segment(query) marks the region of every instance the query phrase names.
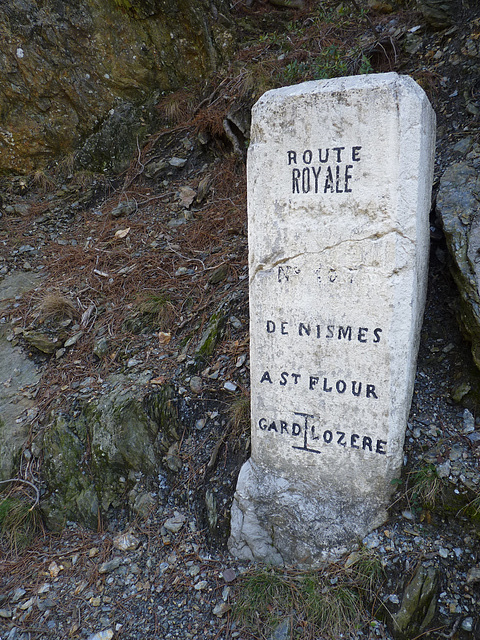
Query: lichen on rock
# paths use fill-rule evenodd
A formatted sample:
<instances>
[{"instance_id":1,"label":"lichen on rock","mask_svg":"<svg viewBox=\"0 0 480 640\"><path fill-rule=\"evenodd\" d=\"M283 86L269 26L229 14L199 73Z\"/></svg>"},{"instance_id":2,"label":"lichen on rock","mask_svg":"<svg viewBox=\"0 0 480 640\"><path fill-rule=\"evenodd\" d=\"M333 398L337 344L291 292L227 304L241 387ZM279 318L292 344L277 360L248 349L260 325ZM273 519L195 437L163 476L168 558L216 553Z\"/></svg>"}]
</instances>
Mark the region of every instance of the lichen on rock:
<instances>
[{"instance_id":1,"label":"lichen on rock","mask_svg":"<svg viewBox=\"0 0 480 640\"><path fill-rule=\"evenodd\" d=\"M52 528L59 528L68 520L79 521L91 527L96 527L99 520L105 516L111 508L115 509L121 506L135 482L135 474L154 476L163 470L163 456L170 445L178 438L176 410L171 401L172 391L168 386L143 398L137 389L125 389L119 384L109 394L85 404L71 416L53 415L44 433L43 446L47 495L42 507L48 524Z\"/></svg>"},{"instance_id":2,"label":"lichen on rock","mask_svg":"<svg viewBox=\"0 0 480 640\"><path fill-rule=\"evenodd\" d=\"M419 565L414 577L405 589L399 611L393 617L393 632L396 640L410 640L411 638L418 637L423 634L430 624L436 612L436 604L438 589L438 570L433 566Z\"/></svg>"}]
</instances>

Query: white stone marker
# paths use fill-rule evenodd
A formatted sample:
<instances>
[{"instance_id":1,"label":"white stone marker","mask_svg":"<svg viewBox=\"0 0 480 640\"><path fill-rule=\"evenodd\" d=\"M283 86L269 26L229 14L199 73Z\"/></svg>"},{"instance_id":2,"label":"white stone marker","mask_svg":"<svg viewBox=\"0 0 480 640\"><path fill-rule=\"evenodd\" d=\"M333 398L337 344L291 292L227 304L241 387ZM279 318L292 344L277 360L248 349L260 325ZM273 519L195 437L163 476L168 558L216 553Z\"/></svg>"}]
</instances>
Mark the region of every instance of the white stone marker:
<instances>
[{"instance_id":1,"label":"white stone marker","mask_svg":"<svg viewBox=\"0 0 480 640\"><path fill-rule=\"evenodd\" d=\"M411 401L426 289L429 240L429 213L433 170L435 115L423 90L409 77L389 73L310 82L267 92L254 107L248 162L248 190L252 419L252 455L240 472L232 512L230 551L239 558L308 567L334 557L385 521L394 478L400 475L406 424Z\"/></svg>"}]
</instances>

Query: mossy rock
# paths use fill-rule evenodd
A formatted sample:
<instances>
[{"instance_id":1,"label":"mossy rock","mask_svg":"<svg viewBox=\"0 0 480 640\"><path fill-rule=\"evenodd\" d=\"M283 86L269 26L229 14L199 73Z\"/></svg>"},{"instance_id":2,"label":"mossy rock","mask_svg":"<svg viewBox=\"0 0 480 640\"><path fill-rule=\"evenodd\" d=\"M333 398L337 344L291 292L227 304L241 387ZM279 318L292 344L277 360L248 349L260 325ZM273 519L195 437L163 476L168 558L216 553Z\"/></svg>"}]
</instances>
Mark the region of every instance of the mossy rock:
<instances>
[{"instance_id":1,"label":"mossy rock","mask_svg":"<svg viewBox=\"0 0 480 640\"><path fill-rule=\"evenodd\" d=\"M95 527L98 521L98 502L95 491L87 454L87 432L80 430L79 434L74 432L65 418L61 416L51 423L45 432L43 442L45 480L48 488L47 497L42 503L42 510L48 527L54 530L58 530L62 528L67 520L77 520L91 527ZM86 500L86 496L90 496L90 500Z\"/></svg>"},{"instance_id":2,"label":"mossy rock","mask_svg":"<svg viewBox=\"0 0 480 640\"><path fill-rule=\"evenodd\" d=\"M178 411L175 402L174 388L169 385L164 385L157 391L149 394L144 398L143 403L144 409L147 414L154 422L158 426L157 437L157 444L163 452L167 452L172 442L180 440Z\"/></svg>"},{"instance_id":3,"label":"mossy rock","mask_svg":"<svg viewBox=\"0 0 480 640\"><path fill-rule=\"evenodd\" d=\"M405 589L399 611L392 616L393 624L392 632L396 640L410 640L423 634L433 620L436 610L437 595L439 583L438 570L434 566L427 567L420 565L411 581Z\"/></svg>"},{"instance_id":4,"label":"mossy rock","mask_svg":"<svg viewBox=\"0 0 480 640\"><path fill-rule=\"evenodd\" d=\"M198 370L200 367L205 365L213 354L218 343L223 336L225 321L225 315L221 308L212 314L199 342L195 351L195 359L194 370Z\"/></svg>"},{"instance_id":5,"label":"mossy rock","mask_svg":"<svg viewBox=\"0 0 480 640\"><path fill-rule=\"evenodd\" d=\"M48 527L56 529L61 528L66 520L78 521L94 529L109 510L121 507L133 485L136 471L145 476L154 476L163 471L162 460L165 452L178 437L178 420L173 398L173 389L166 385L157 392L141 397L137 397L138 390L124 390L120 387L99 399L83 405L76 416L53 416L44 434L43 445L45 479L48 489L43 508Z\"/></svg>"},{"instance_id":6,"label":"mossy rock","mask_svg":"<svg viewBox=\"0 0 480 640\"><path fill-rule=\"evenodd\" d=\"M229 11L227 0L103 0L71 0L67 2L24 0L10 3L0 17L4 37L0 42L0 53L9 63L0 65L0 83L2 87L2 125L15 142L0 139L1 171L27 173L74 157L78 165L89 170L120 172L128 166L133 154L135 158L146 134L158 130L158 112L155 107L161 94L192 85L209 76L231 51L223 46L230 38L225 25ZM42 24L42 29L30 29L26 25ZM221 23L214 17L219 14L225 17ZM16 41L13 51L10 41Z\"/></svg>"}]
</instances>

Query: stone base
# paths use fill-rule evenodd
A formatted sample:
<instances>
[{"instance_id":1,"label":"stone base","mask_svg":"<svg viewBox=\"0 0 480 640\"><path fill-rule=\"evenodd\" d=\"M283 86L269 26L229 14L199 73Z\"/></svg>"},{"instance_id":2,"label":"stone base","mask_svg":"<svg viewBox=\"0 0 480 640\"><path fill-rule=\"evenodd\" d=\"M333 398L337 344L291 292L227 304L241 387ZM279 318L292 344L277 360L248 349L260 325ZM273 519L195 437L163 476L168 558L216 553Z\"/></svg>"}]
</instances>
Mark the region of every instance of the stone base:
<instances>
[{"instance_id":1,"label":"stone base","mask_svg":"<svg viewBox=\"0 0 480 640\"><path fill-rule=\"evenodd\" d=\"M385 505L380 504L373 496L334 495L328 487L311 486L299 481L293 482L258 466L250 459L242 467L239 476L231 514L231 535L228 542L229 551L239 559L260 561L275 565L294 565L301 569L311 568L333 561L350 550L366 535L385 522L387 515Z\"/></svg>"}]
</instances>

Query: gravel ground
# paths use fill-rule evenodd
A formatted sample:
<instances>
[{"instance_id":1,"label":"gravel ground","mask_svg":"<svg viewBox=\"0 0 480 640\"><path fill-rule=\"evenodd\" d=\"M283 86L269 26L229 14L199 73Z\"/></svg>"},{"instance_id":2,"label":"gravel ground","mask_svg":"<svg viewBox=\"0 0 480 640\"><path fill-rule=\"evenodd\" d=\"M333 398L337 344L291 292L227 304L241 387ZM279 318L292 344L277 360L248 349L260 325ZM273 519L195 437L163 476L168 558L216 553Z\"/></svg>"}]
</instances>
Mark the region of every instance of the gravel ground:
<instances>
[{"instance_id":1,"label":"gravel ground","mask_svg":"<svg viewBox=\"0 0 480 640\"><path fill-rule=\"evenodd\" d=\"M75 637L102 640L106 638L190 638L247 639L253 637L236 626L229 609L235 602L240 576L251 569L247 564L240 564L222 549L225 538L213 541L194 500L189 503L178 486L162 506L152 511L148 517L131 520L124 515L111 520L106 532L93 533L71 522L60 536L48 535L19 557L3 560L0 597L0 639L19 640ZM478 483L478 452L472 429L472 412L451 401L451 392L470 376L463 364L469 360L468 349L457 328L454 315L456 297L446 266L432 256L430 293L423 330L417 377L405 448L406 474L392 506L390 521L363 540L365 546L380 555L387 577L378 596L393 611L398 609L406 582L420 563L438 569L440 578L437 624L439 629L429 637L478 638L479 604L478 532L460 512L449 517L443 511L418 509L408 489L409 471L426 463L443 465L446 481L454 492L462 493L469 482ZM357 632L355 638L391 638L381 621L376 621L369 631ZM231 496L233 486L230 481L226 494ZM190 483L190 493L195 495L195 485Z\"/></svg>"},{"instance_id":2,"label":"gravel ground","mask_svg":"<svg viewBox=\"0 0 480 640\"><path fill-rule=\"evenodd\" d=\"M241 577L253 568L236 562L225 550L230 505L239 467L248 454L248 433L237 433L235 440L224 436L231 424L226 408L236 394L248 393L248 348L244 174L224 167L225 159L197 149L187 133L163 144L174 157L177 144L188 150L192 162L166 179L158 192L147 180L135 194L137 208L121 211L115 184L72 185L58 194L36 194L17 177L5 189L3 245L1 276L21 271L47 271L58 279L65 264L72 264L72 288L81 291L80 280L73 282L75 261L92 246L108 248L113 232L130 228L131 243L121 250L130 257L122 289L111 294L123 295L137 263L141 263L143 278L158 272L158 253L169 254L170 286L198 292L197 309L214 309L223 299L230 299L228 332L210 365L198 376L188 375L189 357L173 341L160 368L157 336L140 335L129 347L126 371L132 377L168 377L179 391L179 406L186 425L181 454L183 466L167 487L163 478L145 479L145 491L158 496L147 515L133 517L127 506L93 533L70 522L62 534L46 534L18 556L3 555L0 561L0 640L90 639L205 638L249 640L253 636L235 624L230 607L235 604ZM478 526L474 526L465 506L479 491L480 426L476 418L480 377L457 325L458 297L448 271L448 259L439 224L433 216L429 294L422 335L414 396L405 445L405 472L392 505L388 522L362 541L380 557L387 575L377 598L394 612L399 608L405 587L419 565L438 571L439 589L435 629L429 638L480 639L480 573L478 553ZM434 82L432 96L439 120L436 179L457 154L452 147L464 137L479 134L471 88L476 67L460 63L462 47L471 53L477 9L471 8L470 20L452 32L415 31L408 35L411 24L402 13L382 20L381 36L393 37L400 28L412 44L412 56L400 71L424 75L425 83ZM44 370L42 406L58 407L101 392L103 381L78 364L80 356L66 353L53 362L36 355ZM204 224L210 211L200 205L192 216L184 203L192 194L182 189L214 175L220 176L213 187L215 218ZM443 493L422 501L418 494L418 471L433 469L442 482ZM392 638L380 620L351 638ZM178 327L203 325L206 317L178 317ZM5 314L27 313L25 299L18 299ZM230 267L226 280L215 270L225 262ZM235 187L236 198L221 189L221 181ZM21 206L32 209L32 200L36 208L33 216L23 217ZM10 231L16 228L22 241L12 245ZM108 267L100 266L95 278L101 283ZM218 274L220 285L206 281L212 271ZM465 112L464 95L468 88L470 111ZM209 508L207 498L213 492L217 506ZM191 222L194 217L203 222L200 230ZM219 521L212 527L208 520L216 515Z\"/></svg>"}]
</instances>

